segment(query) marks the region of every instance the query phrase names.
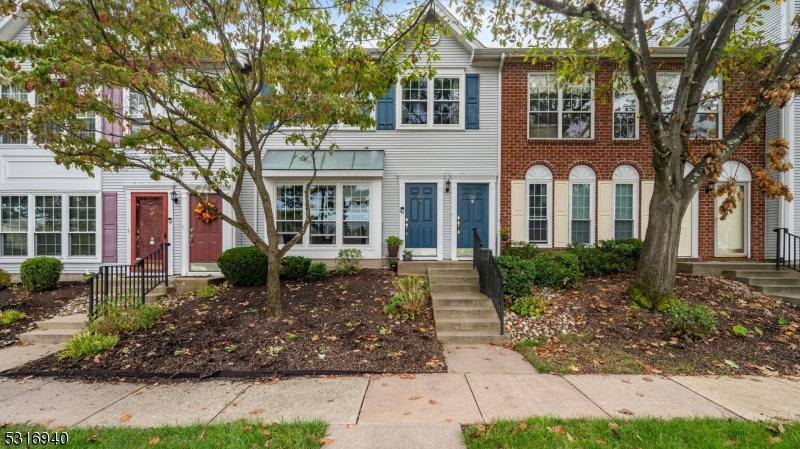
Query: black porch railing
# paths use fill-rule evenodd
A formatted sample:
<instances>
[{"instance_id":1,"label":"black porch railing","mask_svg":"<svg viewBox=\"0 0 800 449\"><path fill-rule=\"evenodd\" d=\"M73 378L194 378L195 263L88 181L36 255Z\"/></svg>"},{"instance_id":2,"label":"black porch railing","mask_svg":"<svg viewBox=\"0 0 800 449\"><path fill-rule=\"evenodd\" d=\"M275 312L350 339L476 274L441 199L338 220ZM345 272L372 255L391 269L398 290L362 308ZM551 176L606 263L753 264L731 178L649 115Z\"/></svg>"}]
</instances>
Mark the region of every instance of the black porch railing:
<instances>
[{"instance_id":1,"label":"black porch railing","mask_svg":"<svg viewBox=\"0 0 800 449\"><path fill-rule=\"evenodd\" d=\"M504 287L506 283L492 253L492 249L482 248L482 243L477 228L473 228L473 267L477 269L479 276L480 287L481 291L488 295L492 301L500 321L500 334L504 336Z\"/></svg>"},{"instance_id":2,"label":"black porch railing","mask_svg":"<svg viewBox=\"0 0 800 449\"><path fill-rule=\"evenodd\" d=\"M789 233L788 228L778 228L773 231L777 233L776 250L776 270L783 266L796 271L800 271L800 236Z\"/></svg>"},{"instance_id":3,"label":"black porch railing","mask_svg":"<svg viewBox=\"0 0 800 449\"><path fill-rule=\"evenodd\" d=\"M100 305L111 304L122 307L145 303L145 296L157 286L163 282L168 287L168 248L171 243L161 243L155 250L138 260L135 264L125 265L101 265L98 272L93 274L84 281L88 284L89 291L88 314L92 318Z\"/></svg>"}]
</instances>

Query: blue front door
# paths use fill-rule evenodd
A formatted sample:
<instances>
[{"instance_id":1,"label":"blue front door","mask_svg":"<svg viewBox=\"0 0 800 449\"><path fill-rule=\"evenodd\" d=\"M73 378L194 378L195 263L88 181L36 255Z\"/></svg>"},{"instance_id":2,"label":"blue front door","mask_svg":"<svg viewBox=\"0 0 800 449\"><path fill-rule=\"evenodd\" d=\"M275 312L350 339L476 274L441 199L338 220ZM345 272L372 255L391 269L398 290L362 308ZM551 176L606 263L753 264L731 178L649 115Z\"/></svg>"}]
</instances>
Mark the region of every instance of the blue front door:
<instances>
[{"instance_id":1,"label":"blue front door","mask_svg":"<svg viewBox=\"0 0 800 449\"><path fill-rule=\"evenodd\" d=\"M412 250L414 255L423 255L427 256L436 255L437 241L437 184L405 184L405 248Z\"/></svg>"},{"instance_id":2,"label":"blue front door","mask_svg":"<svg viewBox=\"0 0 800 449\"><path fill-rule=\"evenodd\" d=\"M463 257L472 256L473 240L473 233L472 228L477 228L480 237L484 247L489 247L488 184L464 184L458 183L457 188L457 255Z\"/></svg>"}]
</instances>

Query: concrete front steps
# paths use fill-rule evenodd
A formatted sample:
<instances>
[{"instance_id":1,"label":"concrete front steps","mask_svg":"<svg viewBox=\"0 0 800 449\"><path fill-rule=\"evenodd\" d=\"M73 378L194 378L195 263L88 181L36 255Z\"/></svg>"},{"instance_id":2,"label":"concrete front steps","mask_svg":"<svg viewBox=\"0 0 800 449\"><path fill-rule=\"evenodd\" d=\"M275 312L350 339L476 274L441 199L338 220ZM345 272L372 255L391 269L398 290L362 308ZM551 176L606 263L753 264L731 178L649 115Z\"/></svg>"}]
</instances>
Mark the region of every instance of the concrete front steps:
<instances>
[{"instance_id":1,"label":"concrete front steps","mask_svg":"<svg viewBox=\"0 0 800 449\"><path fill-rule=\"evenodd\" d=\"M477 271L473 269L471 263L453 262L440 262L436 264L432 263L427 268L438 340L443 344L501 344L509 340L507 335L500 335L501 324L490 298L480 291Z\"/></svg>"},{"instance_id":2,"label":"concrete front steps","mask_svg":"<svg viewBox=\"0 0 800 449\"><path fill-rule=\"evenodd\" d=\"M790 304L800 307L800 273L786 268L777 269L774 263L764 262L678 262L678 270L700 275L721 276L731 278L750 286L755 290L778 297Z\"/></svg>"},{"instance_id":3,"label":"concrete front steps","mask_svg":"<svg viewBox=\"0 0 800 449\"><path fill-rule=\"evenodd\" d=\"M88 318L86 314L75 314L67 316L58 317L43 321L38 323L38 329L18 335L21 343L38 344L61 344L65 342L73 336L83 331Z\"/></svg>"}]
</instances>

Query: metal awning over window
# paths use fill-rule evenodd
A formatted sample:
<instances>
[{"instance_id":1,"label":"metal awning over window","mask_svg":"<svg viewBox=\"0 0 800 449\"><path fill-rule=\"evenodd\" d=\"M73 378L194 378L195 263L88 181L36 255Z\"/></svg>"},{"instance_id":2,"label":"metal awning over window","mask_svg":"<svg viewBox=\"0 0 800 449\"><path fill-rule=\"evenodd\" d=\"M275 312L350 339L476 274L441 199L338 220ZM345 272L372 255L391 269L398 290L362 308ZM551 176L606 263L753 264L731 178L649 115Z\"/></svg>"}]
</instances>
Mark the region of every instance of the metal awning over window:
<instances>
[{"instance_id":1,"label":"metal awning over window","mask_svg":"<svg viewBox=\"0 0 800 449\"><path fill-rule=\"evenodd\" d=\"M273 150L266 152L262 162L265 177L310 176L315 164L317 169L317 176L322 177L347 176L372 177L379 177L383 176L384 156L384 150L339 150L331 154L326 151L321 151L315 154L313 160L309 151L295 151Z\"/></svg>"}]
</instances>

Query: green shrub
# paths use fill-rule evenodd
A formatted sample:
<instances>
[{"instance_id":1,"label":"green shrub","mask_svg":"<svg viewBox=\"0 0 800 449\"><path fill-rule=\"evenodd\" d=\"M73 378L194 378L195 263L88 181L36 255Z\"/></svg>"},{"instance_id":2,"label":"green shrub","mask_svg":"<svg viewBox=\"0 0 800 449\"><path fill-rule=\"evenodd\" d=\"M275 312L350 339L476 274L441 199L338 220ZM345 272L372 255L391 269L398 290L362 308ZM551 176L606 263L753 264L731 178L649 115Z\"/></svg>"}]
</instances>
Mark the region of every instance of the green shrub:
<instances>
[{"instance_id":1,"label":"green shrub","mask_svg":"<svg viewBox=\"0 0 800 449\"><path fill-rule=\"evenodd\" d=\"M307 275L311 264L311 259L301 256L285 256L281 262L283 269L283 274L287 279L294 280L299 279Z\"/></svg>"},{"instance_id":2,"label":"green shrub","mask_svg":"<svg viewBox=\"0 0 800 449\"><path fill-rule=\"evenodd\" d=\"M362 270L361 261L363 257L361 249L350 248L345 249L341 249L336 258L336 264L335 271L340 274L349 275L356 275Z\"/></svg>"},{"instance_id":3,"label":"green shrub","mask_svg":"<svg viewBox=\"0 0 800 449\"><path fill-rule=\"evenodd\" d=\"M631 238L616 240L605 240L599 241L597 246L590 247L580 243L568 245L567 252L576 256L579 261L581 273L586 276L598 276L611 273L632 271L636 268L636 264L641 253L642 241L638 239Z\"/></svg>"},{"instance_id":4,"label":"green shrub","mask_svg":"<svg viewBox=\"0 0 800 449\"><path fill-rule=\"evenodd\" d=\"M26 314L17 310L11 309L5 310L0 310L0 324L5 325L11 324L22 319L26 318Z\"/></svg>"},{"instance_id":5,"label":"green shrub","mask_svg":"<svg viewBox=\"0 0 800 449\"><path fill-rule=\"evenodd\" d=\"M510 309L521 316L526 316L537 317L542 315L547 309L547 300L541 297L524 296L516 298Z\"/></svg>"},{"instance_id":6,"label":"green shrub","mask_svg":"<svg viewBox=\"0 0 800 449\"><path fill-rule=\"evenodd\" d=\"M230 284L234 285L261 285L266 282L267 274L268 260L266 256L254 246L232 248L223 252L217 259L217 263L223 275Z\"/></svg>"},{"instance_id":7,"label":"green shrub","mask_svg":"<svg viewBox=\"0 0 800 449\"><path fill-rule=\"evenodd\" d=\"M530 260L534 258L538 252L537 246L523 241L511 241L502 249L502 254L506 256Z\"/></svg>"},{"instance_id":8,"label":"green shrub","mask_svg":"<svg viewBox=\"0 0 800 449\"><path fill-rule=\"evenodd\" d=\"M0 290L3 290L10 287L12 284L11 279L11 275L7 272L4 270L0 269Z\"/></svg>"},{"instance_id":9,"label":"green shrub","mask_svg":"<svg viewBox=\"0 0 800 449\"><path fill-rule=\"evenodd\" d=\"M409 319L413 320L421 314L427 299L429 292L429 286L427 280L423 276L410 275L396 278L394 284L398 291L391 299L389 303L384 307L383 311L399 319Z\"/></svg>"},{"instance_id":10,"label":"green shrub","mask_svg":"<svg viewBox=\"0 0 800 449\"><path fill-rule=\"evenodd\" d=\"M581 276L579 262L578 258L574 254L563 252L552 252L541 252L532 260L535 274L533 283L538 286L559 289L571 287L577 284Z\"/></svg>"},{"instance_id":11,"label":"green shrub","mask_svg":"<svg viewBox=\"0 0 800 449\"><path fill-rule=\"evenodd\" d=\"M677 336L684 336L688 338L697 340L707 338L714 330L716 326L716 322L714 318L715 313L707 307L702 305L697 305L690 307L686 302L678 300L674 300L669 303L666 312L668 319L668 325L673 334Z\"/></svg>"},{"instance_id":12,"label":"green shrub","mask_svg":"<svg viewBox=\"0 0 800 449\"><path fill-rule=\"evenodd\" d=\"M37 291L50 290L56 288L63 268L62 262L57 259L52 257L41 256L28 259L23 262L20 267L20 275L22 284L30 291Z\"/></svg>"},{"instance_id":13,"label":"green shrub","mask_svg":"<svg viewBox=\"0 0 800 449\"><path fill-rule=\"evenodd\" d=\"M58 356L59 360L68 359L80 359L88 356L95 355L103 351L113 347L117 344L119 339L117 335L108 335L96 334L89 332L74 335L64 344L64 348L59 352Z\"/></svg>"},{"instance_id":14,"label":"green shrub","mask_svg":"<svg viewBox=\"0 0 800 449\"><path fill-rule=\"evenodd\" d=\"M320 263L315 263L310 266L308 272L308 276L309 280L315 281L319 281L327 279L329 274L326 264L323 262L318 262Z\"/></svg>"},{"instance_id":15,"label":"green shrub","mask_svg":"<svg viewBox=\"0 0 800 449\"><path fill-rule=\"evenodd\" d=\"M206 285L199 288L196 294L199 298L208 299L215 297L219 294L219 290L217 286L213 285Z\"/></svg>"},{"instance_id":16,"label":"green shrub","mask_svg":"<svg viewBox=\"0 0 800 449\"><path fill-rule=\"evenodd\" d=\"M535 265L533 261L504 255L496 257L496 261L506 282L504 293L514 298L529 296L535 279Z\"/></svg>"},{"instance_id":17,"label":"green shrub","mask_svg":"<svg viewBox=\"0 0 800 449\"><path fill-rule=\"evenodd\" d=\"M165 307L158 305L141 304L129 306L125 308L109 303L99 305L95 317L89 324L88 328L91 333L109 336L113 335L128 334L132 333L140 329L150 329L154 324L166 311Z\"/></svg>"}]
</instances>

